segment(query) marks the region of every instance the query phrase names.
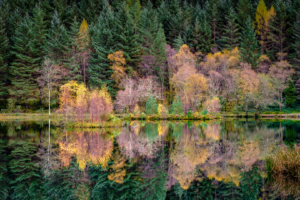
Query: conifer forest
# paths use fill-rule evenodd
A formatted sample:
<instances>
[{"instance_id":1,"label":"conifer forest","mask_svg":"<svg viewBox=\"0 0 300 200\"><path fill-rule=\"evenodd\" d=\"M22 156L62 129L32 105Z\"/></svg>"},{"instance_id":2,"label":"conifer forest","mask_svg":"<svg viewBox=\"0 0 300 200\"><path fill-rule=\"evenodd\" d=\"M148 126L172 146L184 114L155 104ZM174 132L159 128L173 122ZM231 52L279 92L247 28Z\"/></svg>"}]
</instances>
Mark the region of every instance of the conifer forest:
<instances>
[{"instance_id":1,"label":"conifer forest","mask_svg":"<svg viewBox=\"0 0 300 200\"><path fill-rule=\"evenodd\" d=\"M214 113L223 112L237 113L242 112L285 111L289 112L296 110L300 96L299 64L300 60L300 0L294 0L197 0L170 0L162 1L132 0L122 1L94 0L69 1L57 0L32 1L26 0L0 0L0 7L0 88L1 110L5 112L19 110L26 112L50 108L56 110L62 108L62 85L83 84L85 89L74 93L89 93L80 95L86 99L79 103L88 110L92 95L97 96L96 92L105 87L111 98L112 109L117 113L147 112L147 108L157 101L159 109L171 113L174 106L182 106L178 112L185 114L206 111Z\"/></svg>"}]
</instances>

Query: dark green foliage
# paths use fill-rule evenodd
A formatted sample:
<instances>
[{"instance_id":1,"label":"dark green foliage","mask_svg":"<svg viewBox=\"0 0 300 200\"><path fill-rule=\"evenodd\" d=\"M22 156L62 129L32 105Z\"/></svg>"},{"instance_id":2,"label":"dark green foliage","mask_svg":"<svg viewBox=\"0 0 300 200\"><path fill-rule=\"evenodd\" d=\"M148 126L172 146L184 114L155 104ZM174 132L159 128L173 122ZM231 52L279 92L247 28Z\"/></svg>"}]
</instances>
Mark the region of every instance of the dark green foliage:
<instances>
[{"instance_id":1,"label":"dark green foliage","mask_svg":"<svg viewBox=\"0 0 300 200\"><path fill-rule=\"evenodd\" d=\"M103 10L94 25L90 30L92 46L93 50L90 61L89 68L87 71L89 75L89 83L88 81L90 87L100 87L104 84L106 84L110 93L114 96L116 91L114 87L114 81L110 79L113 72L109 65L109 61L107 58L110 53L113 53L116 48L115 37L114 35L117 34L117 30L116 23L117 20L113 12L106 1L103 6Z\"/></svg>"},{"instance_id":2,"label":"dark green foliage","mask_svg":"<svg viewBox=\"0 0 300 200\"><path fill-rule=\"evenodd\" d=\"M227 25L225 26L223 31L224 31L222 38L222 42L225 48L230 49L230 50L236 48L234 47L238 47L240 39L239 26L237 23L236 13L235 12L233 8L231 6L229 13L226 17L226 21Z\"/></svg>"},{"instance_id":3,"label":"dark green foliage","mask_svg":"<svg viewBox=\"0 0 300 200\"><path fill-rule=\"evenodd\" d=\"M0 199L6 200L8 197L9 185L8 172L8 168L7 164L8 156L6 150L7 145L7 141L1 140L0 141Z\"/></svg>"},{"instance_id":4,"label":"dark green foliage","mask_svg":"<svg viewBox=\"0 0 300 200\"><path fill-rule=\"evenodd\" d=\"M140 191L141 184L138 180L139 176L137 173L133 172L128 172L128 169L123 183L124 184L118 184L107 179L108 174L109 176L109 172L104 170L100 167L91 166L89 171L93 188L91 192L91 198L92 200L105 199L136 199L135 197L137 196Z\"/></svg>"},{"instance_id":5,"label":"dark green foliage","mask_svg":"<svg viewBox=\"0 0 300 200\"><path fill-rule=\"evenodd\" d=\"M14 57L14 60L11 64L9 71L11 75L11 84L12 86L9 90L10 97L16 99L18 103L25 103L27 108L29 103L38 101L39 95L38 90L37 77L40 61L41 63L40 49L36 48L34 44L35 34L33 30L33 23L29 17L26 17L20 24L13 39L14 39L14 44L12 53Z\"/></svg>"},{"instance_id":6,"label":"dark green foliage","mask_svg":"<svg viewBox=\"0 0 300 200\"><path fill-rule=\"evenodd\" d=\"M243 28L246 23L248 17L252 18L252 13L251 8L252 10L252 5L251 5L249 0L239 0L237 4L237 18L239 23Z\"/></svg>"},{"instance_id":7,"label":"dark green foliage","mask_svg":"<svg viewBox=\"0 0 300 200\"><path fill-rule=\"evenodd\" d=\"M240 61L243 62L248 63L252 65L252 67L256 67L258 65L258 61L260 57L260 49L258 45L258 40L257 42L255 31L253 28L252 22L249 16L246 22L245 27L243 30L241 37L241 41L240 54L239 52L240 57Z\"/></svg>"},{"instance_id":8,"label":"dark green foliage","mask_svg":"<svg viewBox=\"0 0 300 200\"><path fill-rule=\"evenodd\" d=\"M179 97L177 96L173 102L170 108L169 113L171 114L175 114L179 115L178 114L180 115L184 113L181 101Z\"/></svg>"},{"instance_id":9,"label":"dark green foliage","mask_svg":"<svg viewBox=\"0 0 300 200\"><path fill-rule=\"evenodd\" d=\"M178 52L180 48L184 43L182 39L181 35L177 35L179 36L174 40L174 47Z\"/></svg>"},{"instance_id":10,"label":"dark green foliage","mask_svg":"<svg viewBox=\"0 0 300 200\"><path fill-rule=\"evenodd\" d=\"M196 52L200 51L201 47L201 25L198 18L196 18L196 19L193 31L192 32L192 37L190 43L191 41L191 46L193 51Z\"/></svg>"},{"instance_id":11,"label":"dark green foliage","mask_svg":"<svg viewBox=\"0 0 300 200\"><path fill-rule=\"evenodd\" d=\"M14 200L25 199L30 199L34 200L37 199L41 199L40 196L42 190L41 185L41 175L36 154L37 152L37 146L29 142L21 141L13 143L8 147L12 148L10 155L9 168L11 175L10 185L11 191L10 199Z\"/></svg>"},{"instance_id":12,"label":"dark green foliage","mask_svg":"<svg viewBox=\"0 0 300 200\"><path fill-rule=\"evenodd\" d=\"M213 45L213 41L212 37L211 28L205 16L204 18L201 25L201 33L200 44L200 48L202 53L208 53L210 52Z\"/></svg>"},{"instance_id":13,"label":"dark green foliage","mask_svg":"<svg viewBox=\"0 0 300 200\"><path fill-rule=\"evenodd\" d=\"M233 183L231 182L227 183L221 182L219 186L218 185L217 193L218 191L218 196L220 199L229 200L242 199L241 191L239 187L238 187Z\"/></svg>"},{"instance_id":14,"label":"dark green foliage","mask_svg":"<svg viewBox=\"0 0 300 200\"><path fill-rule=\"evenodd\" d=\"M295 55L293 61L298 64L300 63L300 14L297 13L296 15L296 19L294 23L293 30L293 37L292 35L294 42L292 45L293 50L295 51Z\"/></svg>"},{"instance_id":15,"label":"dark green foliage","mask_svg":"<svg viewBox=\"0 0 300 200\"><path fill-rule=\"evenodd\" d=\"M158 114L158 105L156 99L152 96L151 95L146 103L146 108L145 113L149 115L154 114Z\"/></svg>"},{"instance_id":16,"label":"dark green foliage","mask_svg":"<svg viewBox=\"0 0 300 200\"><path fill-rule=\"evenodd\" d=\"M253 169L247 172L243 172L242 175L240 186L242 194L242 199L252 200L256 200L257 199L260 192L260 189L262 185L262 178L259 172L259 168L257 167L253 167Z\"/></svg>"},{"instance_id":17,"label":"dark green foliage","mask_svg":"<svg viewBox=\"0 0 300 200\"><path fill-rule=\"evenodd\" d=\"M296 144L297 136L297 131L295 130L293 126L287 126L287 128L285 130L285 135L284 142L287 146L288 145L294 146L292 145Z\"/></svg>"},{"instance_id":18,"label":"dark green foliage","mask_svg":"<svg viewBox=\"0 0 300 200\"><path fill-rule=\"evenodd\" d=\"M274 6L276 12L276 16L271 19L269 23L269 28L268 37L269 43L270 43L268 56L274 60L275 60L276 56L279 60L283 60L286 56L283 53L287 53L288 47L286 43L287 37L286 39L287 31L287 21L288 17L287 13L287 9L285 1L281 0L278 0Z\"/></svg>"},{"instance_id":19,"label":"dark green foliage","mask_svg":"<svg viewBox=\"0 0 300 200\"><path fill-rule=\"evenodd\" d=\"M289 83L288 89L287 87L284 91L285 97L285 103L288 107L292 107L296 101L297 99L296 93L296 89L294 84L291 80Z\"/></svg>"},{"instance_id":20,"label":"dark green foliage","mask_svg":"<svg viewBox=\"0 0 300 200\"><path fill-rule=\"evenodd\" d=\"M69 167L67 168L63 168L59 170L53 170L50 175L45 177L43 183L43 191L44 191L43 195L43 199L51 200L52 199L58 199L75 200L76 185L80 182L79 181L80 176L78 176L81 172L77 165L72 162L71 162Z\"/></svg>"},{"instance_id":21,"label":"dark green foliage","mask_svg":"<svg viewBox=\"0 0 300 200\"><path fill-rule=\"evenodd\" d=\"M8 40L5 28L5 22L2 16L0 14L0 71L1 75L0 84L0 98L6 97L8 94L7 88L8 80L8 65L9 47Z\"/></svg>"}]
</instances>

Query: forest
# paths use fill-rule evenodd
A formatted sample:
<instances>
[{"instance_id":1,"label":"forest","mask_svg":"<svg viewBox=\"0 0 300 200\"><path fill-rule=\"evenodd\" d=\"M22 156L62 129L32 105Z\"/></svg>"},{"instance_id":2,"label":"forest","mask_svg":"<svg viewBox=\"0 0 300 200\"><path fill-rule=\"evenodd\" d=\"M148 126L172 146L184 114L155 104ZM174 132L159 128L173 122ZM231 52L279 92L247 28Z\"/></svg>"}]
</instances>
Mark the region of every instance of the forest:
<instances>
[{"instance_id":1,"label":"forest","mask_svg":"<svg viewBox=\"0 0 300 200\"><path fill-rule=\"evenodd\" d=\"M76 110L78 118L90 110L91 119L98 119L101 112L136 113L156 114L161 113L184 114L199 112L210 112L214 113L225 112L254 112L259 113L266 111L297 110L300 87L299 71L300 53L300 0L188 0L184 1L176 0L129 0L123 1L101 0L46 0L42 1L32 0L0 0L0 108L2 112L33 111L53 108L68 113L71 107Z\"/></svg>"}]
</instances>

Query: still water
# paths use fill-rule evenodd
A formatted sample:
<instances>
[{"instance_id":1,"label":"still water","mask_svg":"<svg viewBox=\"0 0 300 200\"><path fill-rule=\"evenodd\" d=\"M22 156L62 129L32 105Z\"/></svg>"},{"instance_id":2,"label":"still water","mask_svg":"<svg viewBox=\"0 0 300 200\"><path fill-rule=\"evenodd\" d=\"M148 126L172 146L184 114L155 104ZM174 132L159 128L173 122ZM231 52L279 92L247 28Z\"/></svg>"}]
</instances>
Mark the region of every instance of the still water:
<instances>
[{"instance_id":1,"label":"still water","mask_svg":"<svg viewBox=\"0 0 300 200\"><path fill-rule=\"evenodd\" d=\"M265 167L265 159L281 145L293 145L298 143L300 139L300 121L282 121L224 120L222 121L208 121L204 122L196 121L175 122L165 121L155 123L142 121L126 122L122 128L95 129L69 129L52 125L47 122L24 122L16 121L2 122L0 128L0 199L64 199L145 199L149 200L172 199L221 199L297 199L300 195L297 189L290 188L300 188L300 182L293 180L268 178Z\"/></svg>"}]
</instances>

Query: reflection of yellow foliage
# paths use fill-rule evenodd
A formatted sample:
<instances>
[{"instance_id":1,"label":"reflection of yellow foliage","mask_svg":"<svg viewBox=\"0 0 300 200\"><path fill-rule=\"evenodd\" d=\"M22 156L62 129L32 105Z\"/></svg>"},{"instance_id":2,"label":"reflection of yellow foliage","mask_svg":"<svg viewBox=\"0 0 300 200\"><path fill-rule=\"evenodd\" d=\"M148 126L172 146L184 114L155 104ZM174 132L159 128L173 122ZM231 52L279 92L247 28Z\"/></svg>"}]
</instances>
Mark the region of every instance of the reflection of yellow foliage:
<instances>
[{"instance_id":1,"label":"reflection of yellow foliage","mask_svg":"<svg viewBox=\"0 0 300 200\"><path fill-rule=\"evenodd\" d=\"M244 165L244 166L251 167L258 159L260 154L260 150L259 145L257 141L251 141L249 142L245 142L244 141L243 146L240 147L241 153L241 160Z\"/></svg>"},{"instance_id":2,"label":"reflection of yellow foliage","mask_svg":"<svg viewBox=\"0 0 300 200\"><path fill-rule=\"evenodd\" d=\"M88 185L84 184L80 184L76 192L76 194L75 194L77 199L80 200L88 200L91 194L90 195L90 191Z\"/></svg>"},{"instance_id":3,"label":"reflection of yellow foliage","mask_svg":"<svg viewBox=\"0 0 300 200\"><path fill-rule=\"evenodd\" d=\"M103 169L107 168L108 164L112 154L113 147L113 143L111 139L105 139L101 138L100 134L96 133L90 133L88 136L83 133L85 132L80 132L72 135L77 138L75 141L66 143L67 142L62 142L58 141L60 149L59 157L61 161L63 166L69 166L70 158L72 154L77 158L77 162L81 170L84 170L87 164L87 163L91 162L96 165L101 165Z\"/></svg>"},{"instance_id":4,"label":"reflection of yellow foliage","mask_svg":"<svg viewBox=\"0 0 300 200\"><path fill-rule=\"evenodd\" d=\"M221 127L219 124L209 124L207 128L204 131L206 138L211 139L218 140L220 139L220 135Z\"/></svg>"},{"instance_id":5,"label":"reflection of yellow foliage","mask_svg":"<svg viewBox=\"0 0 300 200\"><path fill-rule=\"evenodd\" d=\"M222 181L225 183L232 182L237 186L239 186L239 181L241 177L240 174L240 172L237 167L230 166L224 169L216 165L205 165L205 169L203 170L206 170L207 176L210 179L214 179L218 181Z\"/></svg>"},{"instance_id":6,"label":"reflection of yellow foliage","mask_svg":"<svg viewBox=\"0 0 300 200\"><path fill-rule=\"evenodd\" d=\"M160 135L160 136L164 134L166 131L168 127L167 128L166 124L162 123L159 123L158 126L158 135Z\"/></svg>"},{"instance_id":7,"label":"reflection of yellow foliage","mask_svg":"<svg viewBox=\"0 0 300 200\"><path fill-rule=\"evenodd\" d=\"M118 150L114 155L113 161L114 159L114 163L111 167L112 170L108 176L108 179L115 182L119 184L122 184L124 180L125 174L126 176L126 170L124 169L125 165L126 159Z\"/></svg>"}]
</instances>

